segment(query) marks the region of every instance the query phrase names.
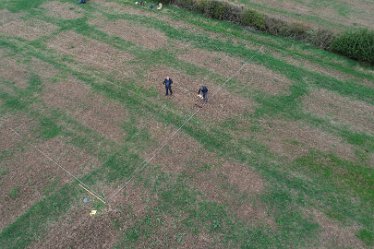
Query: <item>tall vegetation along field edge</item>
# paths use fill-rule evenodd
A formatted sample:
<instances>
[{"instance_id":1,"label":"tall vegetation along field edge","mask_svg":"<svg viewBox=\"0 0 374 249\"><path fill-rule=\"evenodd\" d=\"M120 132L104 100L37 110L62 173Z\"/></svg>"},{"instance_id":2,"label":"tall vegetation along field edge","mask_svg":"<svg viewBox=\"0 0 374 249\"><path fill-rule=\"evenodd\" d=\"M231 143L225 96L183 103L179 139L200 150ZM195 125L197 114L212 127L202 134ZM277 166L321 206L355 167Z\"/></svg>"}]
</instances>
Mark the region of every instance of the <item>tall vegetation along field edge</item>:
<instances>
[{"instance_id":1,"label":"tall vegetation along field edge","mask_svg":"<svg viewBox=\"0 0 374 249\"><path fill-rule=\"evenodd\" d=\"M301 23L290 22L241 6L221 0L160 0L165 4L172 4L196 12L201 13L206 16L211 18L233 22L238 24L275 35L292 38L310 43L317 47L343 55L355 60L367 63L374 65L374 31L366 29L360 29L350 30L340 33L336 33L330 30L319 28L314 28Z\"/></svg>"}]
</instances>

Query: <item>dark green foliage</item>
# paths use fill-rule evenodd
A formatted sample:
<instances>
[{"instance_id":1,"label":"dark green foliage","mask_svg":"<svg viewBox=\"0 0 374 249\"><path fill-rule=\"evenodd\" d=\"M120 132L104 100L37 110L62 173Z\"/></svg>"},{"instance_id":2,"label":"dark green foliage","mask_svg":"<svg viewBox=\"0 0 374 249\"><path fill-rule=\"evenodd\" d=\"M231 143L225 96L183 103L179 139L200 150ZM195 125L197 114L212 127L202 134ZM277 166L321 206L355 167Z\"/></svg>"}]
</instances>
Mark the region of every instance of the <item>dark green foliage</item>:
<instances>
[{"instance_id":1,"label":"dark green foliage","mask_svg":"<svg viewBox=\"0 0 374 249\"><path fill-rule=\"evenodd\" d=\"M208 17L221 20L225 20L252 27L258 30L265 31L274 35L287 37L308 42L320 48L333 51L351 58L357 60L374 64L374 31L362 30L347 32L335 38L335 34L331 31L323 29L313 29L300 23L296 23L284 21L278 18L266 15L253 10L243 8L227 2L214 0L177 0L173 1L169 0L164 2L172 3L183 8L193 11L201 13Z\"/></svg>"},{"instance_id":2,"label":"dark green foliage","mask_svg":"<svg viewBox=\"0 0 374 249\"><path fill-rule=\"evenodd\" d=\"M5 3L5 7L11 10L12 11L24 11L29 9L38 7L40 5L47 0L13 0Z\"/></svg>"},{"instance_id":3,"label":"dark green foliage","mask_svg":"<svg viewBox=\"0 0 374 249\"><path fill-rule=\"evenodd\" d=\"M362 229L358 232L357 237L360 238L366 245L370 246L374 246L374 232L372 231L370 231L366 229Z\"/></svg>"},{"instance_id":4,"label":"dark green foliage","mask_svg":"<svg viewBox=\"0 0 374 249\"><path fill-rule=\"evenodd\" d=\"M50 119L46 118L43 118L40 122L41 132L41 136L46 139L49 139L57 136L61 131L61 127L59 126L54 122Z\"/></svg>"},{"instance_id":5,"label":"dark green foliage","mask_svg":"<svg viewBox=\"0 0 374 249\"><path fill-rule=\"evenodd\" d=\"M360 30L352 31L348 31L342 34L335 39L332 44L332 50L338 53L357 60L370 63L370 64L374 64L374 31L370 31L366 29L362 29Z\"/></svg>"},{"instance_id":6,"label":"dark green foliage","mask_svg":"<svg viewBox=\"0 0 374 249\"><path fill-rule=\"evenodd\" d=\"M252 10L247 9L243 11L241 15L241 21L240 21L242 25L255 27L255 28L263 31L266 30L265 15L262 14Z\"/></svg>"},{"instance_id":7,"label":"dark green foliage","mask_svg":"<svg viewBox=\"0 0 374 249\"><path fill-rule=\"evenodd\" d=\"M20 187L15 187L11 189L9 193L9 197L14 200L15 198L16 200L19 196L20 192Z\"/></svg>"}]
</instances>

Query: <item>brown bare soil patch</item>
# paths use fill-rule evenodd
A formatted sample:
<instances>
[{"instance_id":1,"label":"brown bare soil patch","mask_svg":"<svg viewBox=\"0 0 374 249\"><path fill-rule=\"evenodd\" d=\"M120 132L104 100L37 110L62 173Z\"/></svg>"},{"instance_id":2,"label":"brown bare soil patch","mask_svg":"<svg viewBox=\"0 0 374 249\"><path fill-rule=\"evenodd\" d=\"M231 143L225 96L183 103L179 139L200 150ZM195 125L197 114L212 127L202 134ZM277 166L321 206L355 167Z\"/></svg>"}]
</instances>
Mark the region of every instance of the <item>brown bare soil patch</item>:
<instances>
[{"instance_id":1,"label":"brown bare soil patch","mask_svg":"<svg viewBox=\"0 0 374 249\"><path fill-rule=\"evenodd\" d=\"M256 205L252 205L245 203L240 206L235 210L234 210L239 219L244 222L248 224L258 224L260 223L265 224L273 229L277 228L276 227L276 223L268 213L267 213L265 205L261 204Z\"/></svg>"},{"instance_id":2,"label":"brown bare soil patch","mask_svg":"<svg viewBox=\"0 0 374 249\"><path fill-rule=\"evenodd\" d=\"M244 202L238 198L237 192L229 187L231 186L238 189L242 193L254 197L264 191L264 182L260 175L243 165L237 164L231 164L226 162L220 167L215 167L205 172L197 174L192 181L192 185L205 194L206 198L219 203L228 205L229 209L242 221L248 224L253 225L264 224L274 229L276 226L275 222L268 214L264 205L259 201L252 203Z\"/></svg>"},{"instance_id":3,"label":"brown bare soil patch","mask_svg":"<svg viewBox=\"0 0 374 249\"><path fill-rule=\"evenodd\" d=\"M59 165L78 177L82 175L98 165L98 161L83 151L65 143L61 139L56 138L29 148L8 160L1 162L4 168L8 169L9 173L1 179L0 206L0 215L2 218L0 224L0 229L4 227L30 207L33 203L42 198L43 194L47 187L53 184L58 184L55 186L60 186L72 180L71 176L69 175L55 164L42 155L41 151L56 161ZM12 197L10 194L13 189L18 189L18 195Z\"/></svg>"},{"instance_id":4,"label":"brown bare soil patch","mask_svg":"<svg viewBox=\"0 0 374 249\"><path fill-rule=\"evenodd\" d=\"M31 128L34 124L33 121L25 116L19 115L16 116L6 117L5 118L0 120L0 151L4 151L5 150L10 149L22 140L18 135L14 133L11 129L15 130L21 137L25 138L29 138L31 134Z\"/></svg>"},{"instance_id":5,"label":"brown bare soil patch","mask_svg":"<svg viewBox=\"0 0 374 249\"><path fill-rule=\"evenodd\" d=\"M160 95L165 95L165 88L161 83L168 74L173 79L174 83L172 87L173 91L173 96L169 97L171 101L187 110L192 110L197 111L197 115L204 119L208 118L216 121L223 120L232 116L244 113L245 112L250 112L254 111L254 103L252 100L243 98L230 93L224 89L215 84L198 80L176 70L169 68L158 68L156 69L150 70L144 86L156 88ZM203 105L202 100L197 96L197 92L202 83L203 83L208 87L209 91L208 96L209 100L208 104Z\"/></svg>"},{"instance_id":6,"label":"brown bare soil patch","mask_svg":"<svg viewBox=\"0 0 374 249\"><path fill-rule=\"evenodd\" d=\"M144 16L153 16L153 17L157 16L157 14L142 8L134 8L127 5L121 4L114 2L109 2L101 0L91 0L94 4L98 6L97 8L99 8L104 11L108 13L123 14L139 15Z\"/></svg>"},{"instance_id":7,"label":"brown bare soil patch","mask_svg":"<svg viewBox=\"0 0 374 249\"><path fill-rule=\"evenodd\" d=\"M106 20L101 17L99 18L91 19L89 23L96 26L101 30L111 35L117 36L122 38L135 44L145 47L149 49L158 49L166 46L167 42L167 37L161 32L154 29L134 24L124 20L120 20L112 21Z\"/></svg>"},{"instance_id":8,"label":"brown bare soil patch","mask_svg":"<svg viewBox=\"0 0 374 249\"><path fill-rule=\"evenodd\" d=\"M312 127L310 127L303 123L283 120L263 120L261 121L264 131L256 136L269 147L274 152L291 160L306 154L312 149L327 152L334 153L348 160L354 159L354 155L352 147L344 142L339 138Z\"/></svg>"},{"instance_id":9,"label":"brown bare soil patch","mask_svg":"<svg viewBox=\"0 0 374 249\"><path fill-rule=\"evenodd\" d=\"M137 244L135 248L173 248L184 249L191 248L202 249L215 248L215 249L222 248L226 248L217 243L217 239L213 237L204 231L197 235L193 235L188 231L184 228L180 221L173 217L169 216L162 216L162 225L160 225L152 236L145 238L141 238Z\"/></svg>"},{"instance_id":10,"label":"brown bare soil patch","mask_svg":"<svg viewBox=\"0 0 374 249\"><path fill-rule=\"evenodd\" d=\"M0 20L0 26L2 26L7 23L14 21L18 19L23 15L19 13L13 13L5 9L1 9L0 12L1 19Z\"/></svg>"},{"instance_id":11,"label":"brown bare soil patch","mask_svg":"<svg viewBox=\"0 0 374 249\"><path fill-rule=\"evenodd\" d=\"M32 59L30 63L30 69L37 74L38 74L43 81L46 81L57 75L59 71L56 69L51 65L45 62L35 58L32 58Z\"/></svg>"},{"instance_id":12,"label":"brown bare soil patch","mask_svg":"<svg viewBox=\"0 0 374 249\"><path fill-rule=\"evenodd\" d=\"M4 33L10 36L13 36L22 38L28 40L33 40L38 38L49 34L58 29L55 25L39 20L29 20L25 21L19 20L15 20L4 24L0 26L0 33Z\"/></svg>"},{"instance_id":13,"label":"brown bare soil patch","mask_svg":"<svg viewBox=\"0 0 374 249\"><path fill-rule=\"evenodd\" d=\"M157 196L153 194L147 189L143 186L135 183L131 181L124 186L124 181L120 181L117 185L104 182L96 183L93 189L96 193L101 193L101 195L106 197L106 200L110 206L111 211L118 210L129 210L126 212L137 218L143 217L149 209L157 205ZM123 186L125 187L119 192L118 191ZM115 195L113 194L118 193Z\"/></svg>"},{"instance_id":14,"label":"brown bare soil patch","mask_svg":"<svg viewBox=\"0 0 374 249\"><path fill-rule=\"evenodd\" d=\"M78 81L72 78L68 78L66 81L56 84L47 85L44 90L42 98L46 104L47 104L65 111L86 126L102 134L108 138L118 142L121 142L124 133L121 127L122 123L126 117L126 113L123 107L119 104L110 101L99 95L92 92L89 87Z\"/></svg>"},{"instance_id":15,"label":"brown bare soil patch","mask_svg":"<svg viewBox=\"0 0 374 249\"><path fill-rule=\"evenodd\" d=\"M374 107L367 103L355 100L351 100L350 98L341 96L333 92L322 89L318 89L313 91L309 96L307 96L303 99L304 109L309 112L321 117L327 118L334 122L342 123L351 127L354 130L374 134Z\"/></svg>"},{"instance_id":16,"label":"brown bare soil patch","mask_svg":"<svg viewBox=\"0 0 374 249\"><path fill-rule=\"evenodd\" d=\"M65 19L75 19L79 18L84 16L83 15L82 10L79 10L75 5L68 3L63 3L55 1L49 1L45 3L44 3L41 7L47 10L47 15L54 17Z\"/></svg>"},{"instance_id":17,"label":"brown bare soil patch","mask_svg":"<svg viewBox=\"0 0 374 249\"><path fill-rule=\"evenodd\" d=\"M90 217L88 207L75 207L58 222L50 227L46 236L47 237L41 239L30 247L32 249L45 249L54 248L58 249L75 248L86 248L95 249L112 248L115 244L121 232L120 230L114 227L114 221L123 221L127 214L117 211L106 211L100 212L95 216Z\"/></svg>"},{"instance_id":18,"label":"brown bare soil patch","mask_svg":"<svg viewBox=\"0 0 374 249\"><path fill-rule=\"evenodd\" d=\"M311 216L320 226L320 232L319 243L318 248L343 248L341 249L355 248L360 249L365 247L359 239L355 235L360 228L357 226L344 226L330 219L323 214L319 211L315 210L309 210L305 212L307 216Z\"/></svg>"},{"instance_id":19,"label":"brown bare soil patch","mask_svg":"<svg viewBox=\"0 0 374 249\"><path fill-rule=\"evenodd\" d=\"M251 195L255 195L262 192L264 188L264 184L262 178L257 173L242 165L238 164L233 164L225 163L220 167L216 167L206 172L197 175L193 181L193 185L203 192L206 193L208 198L221 203L231 199L230 193L228 192L227 187L229 185L237 187L239 191Z\"/></svg>"},{"instance_id":20,"label":"brown bare soil patch","mask_svg":"<svg viewBox=\"0 0 374 249\"><path fill-rule=\"evenodd\" d=\"M239 59L227 55L223 53L211 52L199 49L193 49L177 57L180 59L195 64L202 67L205 67L219 74L228 78L232 76L241 82L249 86L266 92L272 95L288 92L287 91L291 83L292 82L280 74L272 71L263 66L256 64L245 64L244 68L239 73L238 71L245 62Z\"/></svg>"},{"instance_id":21,"label":"brown bare soil patch","mask_svg":"<svg viewBox=\"0 0 374 249\"><path fill-rule=\"evenodd\" d=\"M222 167L222 171L228 178L228 182L232 185L236 185L240 191L250 193L258 193L262 192L264 188L264 184L263 181L259 175L255 172L249 169L249 168L239 164L233 164L225 163Z\"/></svg>"},{"instance_id":22,"label":"brown bare soil patch","mask_svg":"<svg viewBox=\"0 0 374 249\"><path fill-rule=\"evenodd\" d=\"M8 58L2 58L0 61L0 77L6 80L14 82L16 86L22 89L26 88L27 86L27 82L30 75L25 66L22 64L17 63L15 60Z\"/></svg>"},{"instance_id":23,"label":"brown bare soil patch","mask_svg":"<svg viewBox=\"0 0 374 249\"><path fill-rule=\"evenodd\" d=\"M89 66L99 69L103 69L112 72L116 72L122 75L131 75L131 70L127 63L135 57L127 53L111 47L108 45L85 37L72 31L67 32L61 33L56 37L48 42L48 47L55 49L65 54L70 55L74 57L79 61Z\"/></svg>"},{"instance_id":24,"label":"brown bare soil patch","mask_svg":"<svg viewBox=\"0 0 374 249\"><path fill-rule=\"evenodd\" d=\"M192 167L196 168L201 167L205 164L218 162L218 160L214 154L207 151L196 141L192 138L180 132L176 133L175 137L169 138L176 132L176 128L170 126L166 127L164 124L153 121L146 121L144 125L149 131L151 135L151 139L155 141L154 145L149 148L145 153L144 158L151 163L160 165L163 171L174 173L180 173L184 171L190 171ZM165 144L165 147L161 150L158 149Z\"/></svg>"}]
</instances>

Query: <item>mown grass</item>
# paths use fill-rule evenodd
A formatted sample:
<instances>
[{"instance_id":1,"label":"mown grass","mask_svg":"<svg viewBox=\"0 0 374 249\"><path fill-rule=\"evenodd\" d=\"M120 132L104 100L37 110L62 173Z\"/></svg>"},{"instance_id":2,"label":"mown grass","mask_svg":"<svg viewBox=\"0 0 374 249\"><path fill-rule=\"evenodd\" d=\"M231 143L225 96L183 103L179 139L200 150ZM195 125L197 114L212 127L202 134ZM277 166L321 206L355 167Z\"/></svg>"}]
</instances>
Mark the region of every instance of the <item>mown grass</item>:
<instances>
[{"instance_id":1,"label":"mown grass","mask_svg":"<svg viewBox=\"0 0 374 249\"><path fill-rule=\"evenodd\" d=\"M136 246L139 241L153 237L164 223L163 215L171 215L178 226L178 232L174 240L181 242L185 233L197 234L203 230L220 239L222 245L245 248L284 248L309 246L318 236L318 224L302 215L304 209L317 208L337 220L348 223L355 222L363 226L357 236L368 245L373 244L372 192L373 171L359 163L350 162L317 151L300 158L290 165L275 155L255 139L234 140L230 133L236 126L208 123L195 117L180 130L195 139L208 150L227 160L238 161L256 170L266 181L267 189L259 198L266 205L277 226L276 232L265 226L250 227L231 214L226 205L206 200L201 194L188 185L189 179L183 176L175 178L165 175L152 165L134 177L144 182L149 190L159 195L156 207L148 211L145 217L138 219L135 224L124 232L117 248ZM110 148L100 151L102 167L81 179L92 187L101 179L109 184L122 183L131 177L144 160L135 151L142 152L150 142L148 132L137 128L137 119L151 118L176 127L181 125L189 113L176 109L174 105L152 97L154 92L140 88L137 79L132 79L125 85L107 73L99 74L83 69L72 57L62 56L44 47L49 37L30 42L1 36L1 44L15 54L36 57L51 64L66 74L71 74L107 98L121 103L130 113L130 117L123 127L127 134L119 147L106 140ZM339 128L327 121L304 115L300 107L300 98L308 93L309 87L323 87L347 96L373 104L373 89L348 82L343 82L331 77L290 65L272 56L246 48L245 44L235 45L187 31L181 31L155 18L125 14L103 13L112 19L123 19L160 30L171 39L190 42L196 47L214 51L218 50L243 59L250 59L288 77L293 83L289 95L273 97L266 94L253 93L250 88L239 92L245 97L254 97L258 106L254 114L246 117L254 122L263 117L279 117L302 120L330 133L337 134L362 150L373 151L373 137ZM6 110L2 112L19 111L28 112L39 120L40 128L38 132L45 140L59 135L71 138L72 143L93 153L97 142L106 141L102 137L86 129L68 115L57 110L46 112L32 108L32 103L43 104L34 95L40 92L43 86L35 74L30 79L28 88L24 91L16 91L15 95L1 93L0 98L5 101ZM7 248L24 248L34 241L44 237L49 224L56 222L78 200L79 194L75 184L70 184L47 195L12 224L0 232L0 244ZM87 37L101 41L121 50L129 52L139 59L146 61L145 68L155 65L166 64L178 70L199 75L208 72L204 69L178 61L174 52L165 50L149 51L116 37L109 36L86 23L87 18L67 21L45 16L37 9L28 9L32 13L39 13L37 17L60 26L60 30L51 36L67 30L73 30ZM199 26L221 34L226 31L243 40L247 39L278 49L290 41L256 34L246 33L230 24L214 21L206 21L210 24L199 23ZM329 59L316 59L320 56L299 54L307 59L344 70L349 67L331 63ZM187 22L196 22L202 18L179 10L171 9L173 16L182 13L181 18ZM294 170L310 177L311 181L305 181L295 176ZM225 81L223 77L209 73L218 83ZM163 112L158 112L165 103L170 107ZM89 6L85 9L90 13L97 10ZM360 199L355 203L349 202L352 197ZM293 53L286 45L285 53ZM231 87L234 92L238 85L234 83ZM25 6L16 10L27 10ZM370 79L371 75L361 76Z\"/></svg>"}]
</instances>

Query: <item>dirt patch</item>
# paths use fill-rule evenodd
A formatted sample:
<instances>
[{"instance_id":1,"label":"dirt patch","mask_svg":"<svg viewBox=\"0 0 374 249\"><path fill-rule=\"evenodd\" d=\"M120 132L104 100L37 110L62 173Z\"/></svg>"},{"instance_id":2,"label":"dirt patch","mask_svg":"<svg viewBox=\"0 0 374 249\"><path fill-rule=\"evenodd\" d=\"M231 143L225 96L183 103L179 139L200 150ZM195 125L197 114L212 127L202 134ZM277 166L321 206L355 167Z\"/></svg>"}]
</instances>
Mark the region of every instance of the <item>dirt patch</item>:
<instances>
[{"instance_id":1,"label":"dirt patch","mask_svg":"<svg viewBox=\"0 0 374 249\"><path fill-rule=\"evenodd\" d=\"M86 126L117 142L121 142L124 135L124 132L121 126L126 117L126 112L120 104L108 100L102 96L92 92L89 87L78 81L70 77L66 81L56 84L47 85L44 90L42 97L45 103L47 104L65 111Z\"/></svg>"},{"instance_id":2,"label":"dirt patch","mask_svg":"<svg viewBox=\"0 0 374 249\"><path fill-rule=\"evenodd\" d=\"M0 151L7 150L13 148L16 144L22 140L20 137L11 130L12 129L18 132L18 133L22 138L26 139L30 138L31 134L31 128L35 125L33 121L25 116L21 115L6 117L0 120Z\"/></svg>"},{"instance_id":3,"label":"dirt patch","mask_svg":"<svg viewBox=\"0 0 374 249\"><path fill-rule=\"evenodd\" d=\"M6 80L11 81L18 87L22 89L26 88L28 84L27 82L30 76L30 75L25 65L17 63L15 60L8 58L2 58L0 62L0 77Z\"/></svg>"},{"instance_id":4,"label":"dirt patch","mask_svg":"<svg viewBox=\"0 0 374 249\"><path fill-rule=\"evenodd\" d=\"M57 30L57 26L54 25L40 20L36 20L32 19L34 20L21 21L23 20L17 20L11 21L0 26L0 33L4 33L10 36L13 36L22 38L28 40L34 40L42 36L48 35L49 34Z\"/></svg>"},{"instance_id":5,"label":"dirt patch","mask_svg":"<svg viewBox=\"0 0 374 249\"><path fill-rule=\"evenodd\" d=\"M18 20L18 19L23 15L19 13L15 13L9 12L9 11L5 9L1 9L0 12L1 19L0 20L0 26L2 26L7 23Z\"/></svg>"},{"instance_id":6,"label":"dirt patch","mask_svg":"<svg viewBox=\"0 0 374 249\"><path fill-rule=\"evenodd\" d=\"M158 15L157 14L153 12L144 9L138 8L134 8L127 5L121 4L114 2L109 2L101 0L91 0L94 4L98 6L97 8L102 10L108 13L123 14L139 15L144 16L150 16L154 17Z\"/></svg>"},{"instance_id":7,"label":"dirt patch","mask_svg":"<svg viewBox=\"0 0 374 249\"><path fill-rule=\"evenodd\" d=\"M167 42L167 37L161 32L154 29L134 24L124 20L118 20L112 21L106 20L102 17L98 17L89 21L90 24L97 26L101 30L111 35L117 36L122 38L135 44L145 47L149 49L158 49L166 46Z\"/></svg>"},{"instance_id":8,"label":"dirt patch","mask_svg":"<svg viewBox=\"0 0 374 249\"><path fill-rule=\"evenodd\" d=\"M353 248L366 248L362 243L355 235L358 232L359 228L358 226L344 226L330 219L323 214L319 211L315 210L306 210L306 215L313 218L320 226L320 232L319 243L318 248L340 248L344 249Z\"/></svg>"},{"instance_id":9,"label":"dirt patch","mask_svg":"<svg viewBox=\"0 0 374 249\"><path fill-rule=\"evenodd\" d=\"M350 98L339 95L333 92L322 89L312 91L310 95L306 96L303 100L304 109L308 112L315 114L318 116L330 119L333 122L338 123L342 123L351 127L354 130L374 134L374 107L367 103L355 100L351 100Z\"/></svg>"},{"instance_id":10,"label":"dirt patch","mask_svg":"<svg viewBox=\"0 0 374 249\"><path fill-rule=\"evenodd\" d=\"M111 47L108 45L85 37L72 31L67 32L61 33L56 37L48 42L48 47L55 49L65 54L70 55L74 57L79 61L87 65L98 69L105 70L112 72L116 72L122 75L128 76L132 74L132 70L130 68L127 63L135 57L127 53Z\"/></svg>"},{"instance_id":11,"label":"dirt patch","mask_svg":"<svg viewBox=\"0 0 374 249\"><path fill-rule=\"evenodd\" d=\"M209 82L203 81L209 90L209 95L208 93L209 100L208 104L203 105L202 100L197 96L197 92L202 83L202 79L196 79L178 71L170 68L157 68L150 71L145 82L145 87L149 88L151 87L156 88L160 95L165 95L165 88L162 84L164 78L168 75L174 80L173 89L173 94L170 98L176 105L180 106L186 110L190 110L197 111L197 115L203 119L207 118L211 120L218 121L247 112L253 112L255 104L252 100L243 98L230 93L217 85Z\"/></svg>"},{"instance_id":12,"label":"dirt patch","mask_svg":"<svg viewBox=\"0 0 374 249\"><path fill-rule=\"evenodd\" d=\"M160 219L162 223L152 235L148 237L142 237L137 244L135 248L174 248L183 249L192 248L196 249L221 248L226 248L217 242L218 239L203 231L199 234L193 235L188 231L183 226L182 222L176 218L169 216L164 215Z\"/></svg>"},{"instance_id":13,"label":"dirt patch","mask_svg":"<svg viewBox=\"0 0 374 249\"><path fill-rule=\"evenodd\" d=\"M54 248L58 249L75 248L90 248L95 249L112 248L121 234L121 231L115 227L114 223L118 224L118 222L123 220L127 215L124 213L116 211L99 212L96 216L91 217L89 214L90 210L86 207L75 207L58 222L49 228L46 237L33 244L30 248L35 249Z\"/></svg>"},{"instance_id":14,"label":"dirt patch","mask_svg":"<svg viewBox=\"0 0 374 249\"><path fill-rule=\"evenodd\" d=\"M265 224L271 228L276 230L276 224L272 217L267 213L266 208L264 204L251 205L247 203L240 205L239 207L234 210L239 219L244 222L250 225L255 225L260 223Z\"/></svg>"},{"instance_id":15,"label":"dirt patch","mask_svg":"<svg viewBox=\"0 0 374 249\"><path fill-rule=\"evenodd\" d=\"M86 173L90 170L99 165L97 160L81 150L65 143L61 139L56 138L29 148L8 160L0 163L7 169L9 173L1 179L0 204L1 202L0 215L2 218L0 224L0 229L3 228L30 207L34 203L42 198L48 188L56 188L72 180L72 177L44 156L40 151L49 156L64 168L76 176L79 177Z\"/></svg>"},{"instance_id":16,"label":"dirt patch","mask_svg":"<svg viewBox=\"0 0 374 249\"><path fill-rule=\"evenodd\" d=\"M262 120L261 123L264 130L256 137L263 142L274 152L291 160L306 154L312 149L327 152L334 153L343 158L349 160L351 160L355 158L352 147L344 142L339 138L315 128L307 126L306 124L299 122L295 122L277 119L271 120Z\"/></svg>"},{"instance_id":17,"label":"dirt patch","mask_svg":"<svg viewBox=\"0 0 374 249\"><path fill-rule=\"evenodd\" d=\"M83 15L82 10L81 10L74 5L69 3L63 3L55 1L49 1L46 3L44 3L41 7L47 10L47 15L54 17L65 19L75 19L83 17Z\"/></svg>"},{"instance_id":18,"label":"dirt patch","mask_svg":"<svg viewBox=\"0 0 374 249\"><path fill-rule=\"evenodd\" d=\"M226 163L222 166L221 170L228 178L229 183L233 185L236 185L240 191L248 193L258 193L262 192L264 188L264 184L262 178L255 172L249 169L249 168L239 164L232 164Z\"/></svg>"},{"instance_id":19,"label":"dirt patch","mask_svg":"<svg viewBox=\"0 0 374 249\"><path fill-rule=\"evenodd\" d=\"M226 162L220 167L215 167L203 173L197 175L193 181L193 185L203 192L207 194L207 197L211 199L220 203L226 202L227 200L231 200L232 197L228 191L227 187L230 185L236 187L241 192L245 193L249 195L255 195L261 193L264 189L264 184L262 178L257 173L242 165L238 164L231 164Z\"/></svg>"},{"instance_id":20,"label":"dirt patch","mask_svg":"<svg viewBox=\"0 0 374 249\"><path fill-rule=\"evenodd\" d=\"M160 165L163 170L170 173L179 173L191 170L191 167L196 168L202 167L205 164L210 163L214 163L218 161L214 154L207 151L196 141L192 138L180 132L176 133L176 135L170 139L170 136L176 132L176 128L170 126L166 127L164 124L153 121L147 121L139 127L146 127L149 131L154 144L145 152L144 157L147 161L151 160L150 163ZM166 144L164 148L159 151L159 147L163 145Z\"/></svg>"},{"instance_id":21,"label":"dirt patch","mask_svg":"<svg viewBox=\"0 0 374 249\"><path fill-rule=\"evenodd\" d=\"M236 79L250 87L264 91L272 95L275 95L286 92L291 84L290 80L289 80L280 74L272 71L263 66L256 64L246 64L240 72L237 72L245 62L237 58L231 57L224 53L210 52L199 49L192 49L186 53L178 56L179 59L207 68L223 76L228 78L232 76Z\"/></svg>"},{"instance_id":22,"label":"dirt patch","mask_svg":"<svg viewBox=\"0 0 374 249\"><path fill-rule=\"evenodd\" d=\"M254 171L243 165L239 164L234 164L225 162L221 167L213 167L209 170L201 173L196 174L193 178L192 185L204 194L207 199L218 203L227 205L231 212L237 216L240 220L250 225L255 226L259 224L264 224L274 229L276 228L276 223L268 214L265 206L261 201L257 200L253 204L243 200L239 195L244 194L256 199L256 196L264 191L264 182L261 176Z\"/></svg>"},{"instance_id":23,"label":"dirt patch","mask_svg":"<svg viewBox=\"0 0 374 249\"><path fill-rule=\"evenodd\" d=\"M54 66L38 59L34 58L33 57L30 63L30 69L40 77L42 81L47 81L57 75L59 71L53 67Z\"/></svg>"}]
</instances>

